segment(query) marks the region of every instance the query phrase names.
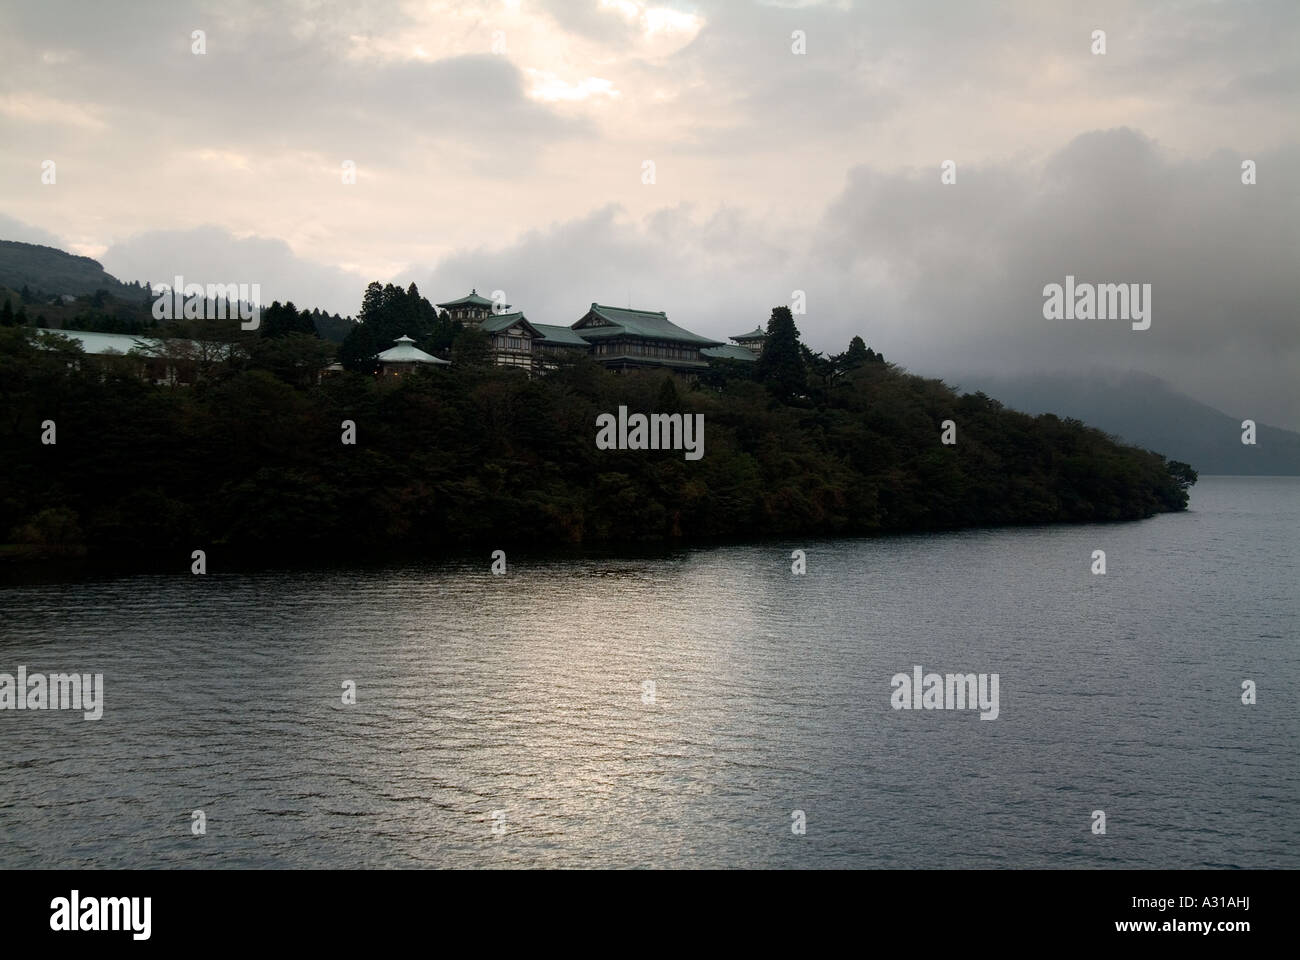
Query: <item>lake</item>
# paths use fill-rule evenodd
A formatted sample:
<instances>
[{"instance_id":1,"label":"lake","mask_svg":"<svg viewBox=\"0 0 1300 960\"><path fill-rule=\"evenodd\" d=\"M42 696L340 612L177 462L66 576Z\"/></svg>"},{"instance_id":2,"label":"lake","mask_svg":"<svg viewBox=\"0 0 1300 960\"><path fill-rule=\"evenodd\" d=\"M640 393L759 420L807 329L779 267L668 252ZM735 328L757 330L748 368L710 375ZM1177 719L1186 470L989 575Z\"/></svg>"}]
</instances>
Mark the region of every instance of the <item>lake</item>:
<instances>
[{"instance_id":1,"label":"lake","mask_svg":"<svg viewBox=\"0 0 1300 960\"><path fill-rule=\"evenodd\" d=\"M489 556L377 568L190 574L186 555L174 576L139 575L0 587L0 671L103 673L103 718L87 721L80 710L0 710L0 867L1300 867L1300 752L1297 748L1300 478L1202 478L1187 512L1126 524L997 529L875 539L786 541L613 557L508 555L505 576L492 575ZM999 675L998 718L983 721L978 710L894 710L892 676L924 672ZM807 574L790 573L794 549L806 550ZM1092 574L1093 550L1105 550L1106 575ZM1257 684L1257 703L1242 704L1243 680ZM1105 811L1105 835L1093 833L1094 811ZM207 833L191 831L201 809Z\"/></svg>"}]
</instances>

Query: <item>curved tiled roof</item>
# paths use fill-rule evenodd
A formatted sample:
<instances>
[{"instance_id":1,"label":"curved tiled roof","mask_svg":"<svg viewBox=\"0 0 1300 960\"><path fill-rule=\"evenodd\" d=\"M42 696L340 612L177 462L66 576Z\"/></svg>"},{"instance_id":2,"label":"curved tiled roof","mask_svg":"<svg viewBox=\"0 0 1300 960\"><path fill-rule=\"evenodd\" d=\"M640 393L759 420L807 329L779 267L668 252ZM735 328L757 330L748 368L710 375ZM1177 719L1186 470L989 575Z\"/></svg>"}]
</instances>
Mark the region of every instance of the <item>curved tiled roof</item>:
<instances>
[{"instance_id":1,"label":"curved tiled roof","mask_svg":"<svg viewBox=\"0 0 1300 960\"><path fill-rule=\"evenodd\" d=\"M706 347L701 350L702 355L709 358L738 360L748 362L757 362L757 355L749 348L733 344L727 344L716 347Z\"/></svg>"},{"instance_id":2,"label":"curved tiled roof","mask_svg":"<svg viewBox=\"0 0 1300 960\"><path fill-rule=\"evenodd\" d=\"M586 348L588 344L577 332L565 326L537 323L531 325L543 335L543 344L558 344Z\"/></svg>"},{"instance_id":3,"label":"curved tiled roof","mask_svg":"<svg viewBox=\"0 0 1300 960\"><path fill-rule=\"evenodd\" d=\"M378 354L377 358L378 362L397 363L419 363L439 365L446 365L450 362L436 357L414 347L415 341L404 335L395 341L396 345Z\"/></svg>"},{"instance_id":4,"label":"curved tiled roof","mask_svg":"<svg viewBox=\"0 0 1300 960\"><path fill-rule=\"evenodd\" d=\"M540 331L519 311L510 313L496 314L483 320L479 325L480 329L488 333L497 333L508 329L515 324L520 324L533 331L535 336L541 336Z\"/></svg>"},{"instance_id":5,"label":"curved tiled roof","mask_svg":"<svg viewBox=\"0 0 1300 960\"><path fill-rule=\"evenodd\" d=\"M490 308L494 302L477 294L476 289L472 289L471 294L462 297L455 300L437 304L438 307L446 308L458 306L485 306Z\"/></svg>"},{"instance_id":6,"label":"curved tiled roof","mask_svg":"<svg viewBox=\"0 0 1300 960\"><path fill-rule=\"evenodd\" d=\"M621 335L629 335L652 339L692 344L702 346L722 346L721 342L697 335L670 322L662 311L654 312L612 307L593 302L589 311L577 324L582 323L592 316L600 317L608 325L586 326L575 325L572 329L585 339L602 338Z\"/></svg>"}]
</instances>

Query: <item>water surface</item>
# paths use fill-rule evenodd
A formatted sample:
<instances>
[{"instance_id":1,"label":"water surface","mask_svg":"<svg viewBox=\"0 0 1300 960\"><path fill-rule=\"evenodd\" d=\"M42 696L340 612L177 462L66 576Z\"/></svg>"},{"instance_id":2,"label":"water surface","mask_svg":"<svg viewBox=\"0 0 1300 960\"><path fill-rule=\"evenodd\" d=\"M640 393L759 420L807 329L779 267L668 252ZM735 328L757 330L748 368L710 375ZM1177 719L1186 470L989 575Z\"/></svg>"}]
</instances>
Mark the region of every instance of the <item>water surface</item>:
<instances>
[{"instance_id":1,"label":"water surface","mask_svg":"<svg viewBox=\"0 0 1300 960\"><path fill-rule=\"evenodd\" d=\"M1190 512L1134 523L703 548L635 560L511 557L507 576L491 576L488 559L348 570L189 575L187 557L176 576L146 575L0 588L0 671L104 673L104 719L91 723L75 712L0 712L0 867L502 867L1300 867L1300 753L1297 749L1300 478L1209 478L1194 488ZM999 674L1000 718L982 722L974 711L892 711L890 677L918 665L933 671ZM807 550L808 574L790 574L792 549ZM1242 680L1258 684L1258 704L1241 704ZM192 810L206 813L207 835L191 835ZM1106 836L1090 832L1092 810L1106 812ZM1089 572L1096 549L1106 551L1106 576ZM807 834L791 833L793 810L805 811ZM357 683L357 704L342 704L342 683Z\"/></svg>"}]
</instances>

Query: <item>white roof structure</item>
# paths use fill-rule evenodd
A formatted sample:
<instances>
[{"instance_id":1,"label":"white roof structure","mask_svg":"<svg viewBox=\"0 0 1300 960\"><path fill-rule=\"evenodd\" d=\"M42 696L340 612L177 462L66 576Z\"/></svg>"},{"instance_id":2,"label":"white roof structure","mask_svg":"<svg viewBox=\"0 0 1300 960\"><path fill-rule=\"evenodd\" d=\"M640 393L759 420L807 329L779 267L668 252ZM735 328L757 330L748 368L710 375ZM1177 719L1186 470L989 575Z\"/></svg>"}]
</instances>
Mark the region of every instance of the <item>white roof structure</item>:
<instances>
[{"instance_id":1,"label":"white roof structure","mask_svg":"<svg viewBox=\"0 0 1300 960\"><path fill-rule=\"evenodd\" d=\"M58 334L78 342L86 354L100 355L121 354L125 355L135 348L156 348L163 342L158 339L124 334L38 328L36 332Z\"/></svg>"},{"instance_id":2,"label":"white roof structure","mask_svg":"<svg viewBox=\"0 0 1300 960\"><path fill-rule=\"evenodd\" d=\"M395 341L396 345L378 354L377 360L382 363L418 363L438 365L448 365L449 361L443 360L418 349L413 345L415 341L404 334Z\"/></svg>"}]
</instances>

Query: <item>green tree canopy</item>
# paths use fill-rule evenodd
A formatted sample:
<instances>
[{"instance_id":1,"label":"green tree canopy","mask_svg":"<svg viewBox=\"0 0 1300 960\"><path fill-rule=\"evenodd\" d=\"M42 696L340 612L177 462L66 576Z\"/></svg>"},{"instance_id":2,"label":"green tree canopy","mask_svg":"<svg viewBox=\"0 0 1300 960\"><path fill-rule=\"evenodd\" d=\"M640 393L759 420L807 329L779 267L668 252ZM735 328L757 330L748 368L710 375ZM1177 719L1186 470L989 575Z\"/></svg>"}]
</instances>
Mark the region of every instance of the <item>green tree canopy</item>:
<instances>
[{"instance_id":1,"label":"green tree canopy","mask_svg":"<svg viewBox=\"0 0 1300 960\"><path fill-rule=\"evenodd\" d=\"M798 332L788 305L773 308L767 327L767 339L757 362L756 373L757 379L766 385L776 398L784 402L805 395L807 388L807 376Z\"/></svg>"}]
</instances>

